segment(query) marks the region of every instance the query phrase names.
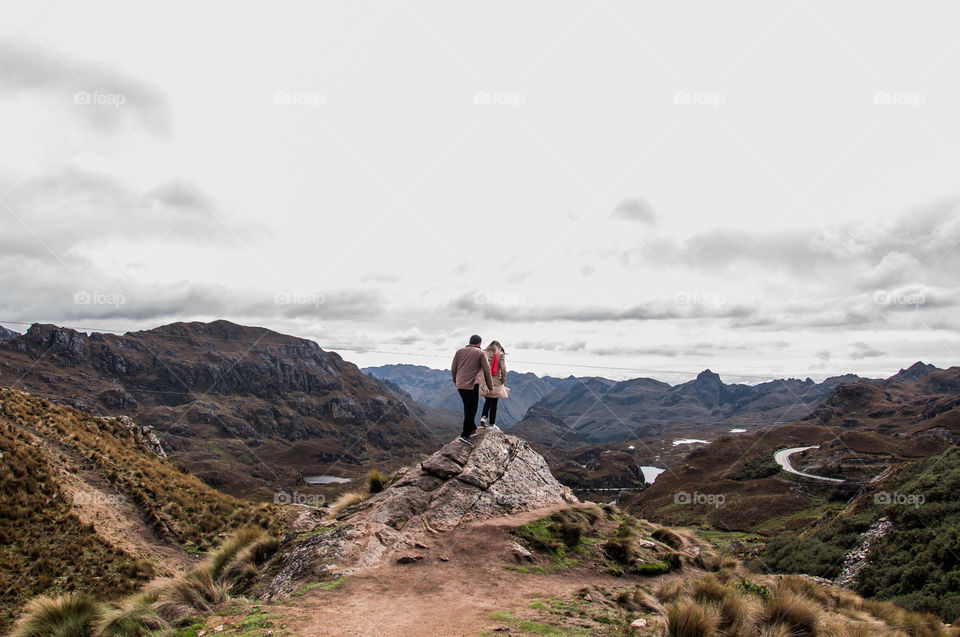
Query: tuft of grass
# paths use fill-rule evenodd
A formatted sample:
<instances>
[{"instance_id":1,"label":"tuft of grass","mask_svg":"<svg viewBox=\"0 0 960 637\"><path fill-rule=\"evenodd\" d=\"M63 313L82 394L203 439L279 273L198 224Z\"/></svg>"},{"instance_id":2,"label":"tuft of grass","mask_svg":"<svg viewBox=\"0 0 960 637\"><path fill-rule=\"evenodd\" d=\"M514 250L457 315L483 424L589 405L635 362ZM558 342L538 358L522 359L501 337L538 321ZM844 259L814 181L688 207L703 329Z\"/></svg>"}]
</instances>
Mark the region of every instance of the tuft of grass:
<instances>
[{"instance_id":1,"label":"tuft of grass","mask_svg":"<svg viewBox=\"0 0 960 637\"><path fill-rule=\"evenodd\" d=\"M210 611L213 606L225 602L229 597L227 589L212 579L210 569L201 567L189 571L181 577L165 582L161 588L154 609L165 621L176 624L188 617Z\"/></svg>"},{"instance_id":2,"label":"tuft of grass","mask_svg":"<svg viewBox=\"0 0 960 637\"><path fill-rule=\"evenodd\" d=\"M370 497L370 493L358 490L354 490L345 492L339 496L335 502L330 507L330 516L336 516L347 509L364 501Z\"/></svg>"},{"instance_id":3,"label":"tuft of grass","mask_svg":"<svg viewBox=\"0 0 960 637\"><path fill-rule=\"evenodd\" d=\"M580 545L583 538L589 531L602 517L593 507L564 509L548 516L518 527L516 532L519 537L527 541L532 547L554 553L576 548Z\"/></svg>"},{"instance_id":4,"label":"tuft of grass","mask_svg":"<svg viewBox=\"0 0 960 637\"><path fill-rule=\"evenodd\" d=\"M157 613L153 606L157 601L159 595L157 591L150 591L134 595L126 600L118 607L110 607L104 613L102 618L97 624L95 633L96 637L146 637L159 630L167 628L167 624Z\"/></svg>"},{"instance_id":5,"label":"tuft of grass","mask_svg":"<svg viewBox=\"0 0 960 637\"><path fill-rule=\"evenodd\" d=\"M247 527L238 531L213 554L209 568L211 577L215 580L219 580L223 574L226 567L241 551L261 538L264 532L257 528Z\"/></svg>"},{"instance_id":6,"label":"tuft of grass","mask_svg":"<svg viewBox=\"0 0 960 637\"><path fill-rule=\"evenodd\" d=\"M720 622L720 612L717 606L710 604L701 604L689 597L680 597L668 605L666 610L668 634L672 637L708 637L714 635L719 630Z\"/></svg>"},{"instance_id":7,"label":"tuft of grass","mask_svg":"<svg viewBox=\"0 0 960 637\"><path fill-rule=\"evenodd\" d=\"M375 494L384 490L391 481L391 476L373 468L366 476L366 481L369 494Z\"/></svg>"},{"instance_id":8,"label":"tuft of grass","mask_svg":"<svg viewBox=\"0 0 960 637\"><path fill-rule=\"evenodd\" d=\"M782 624L786 626L794 637L812 637L817 634L817 629L822 608L817 602L788 589L780 588L774 592L773 596L765 602L763 610L764 621L768 624Z\"/></svg>"},{"instance_id":9,"label":"tuft of grass","mask_svg":"<svg viewBox=\"0 0 960 637\"><path fill-rule=\"evenodd\" d=\"M681 549L684 545L683 540L679 534L668 528L664 527L656 530L651 533L652 538L674 549Z\"/></svg>"},{"instance_id":10,"label":"tuft of grass","mask_svg":"<svg viewBox=\"0 0 960 637\"><path fill-rule=\"evenodd\" d=\"M67 594L54 597L43 595L36 597L25 607L22 618L18 621L11 637L76 637L91 634L95 625L103 615L105 609L96 599L83 594Z\"/></svg>"},{"instance_id":11,"label":"tuft of grass","mask_svg":"<svg viewBox=\"0 0 960 637\"><path fill-rule=\"evenodd\" d=\"M260 535L257 539L234 554L232 558L223 568L219 579L230 587L231 593L243 588L248 584L258 575L260 568L268 559L274 555L280 543L277 538Z\"/></svg>"}]
</instances>

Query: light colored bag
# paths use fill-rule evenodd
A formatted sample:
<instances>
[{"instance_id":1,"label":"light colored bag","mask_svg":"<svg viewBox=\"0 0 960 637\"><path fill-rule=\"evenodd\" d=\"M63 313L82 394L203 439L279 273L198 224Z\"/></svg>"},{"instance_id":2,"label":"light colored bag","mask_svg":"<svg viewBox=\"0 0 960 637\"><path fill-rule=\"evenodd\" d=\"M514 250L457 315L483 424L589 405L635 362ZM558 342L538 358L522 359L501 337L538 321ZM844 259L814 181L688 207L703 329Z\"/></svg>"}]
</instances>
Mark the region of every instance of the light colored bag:
<instances>
[{"instance_id":1,"label":"light colored bag","mask_svg":"<svg viewBox=\"0 0 960 637\"><path fill-rule=\"evenodd\" d=\"M480 382L480 394L486 398L508 398L510 389L503 385L496 386L492 389L486 386L485 382Z\"/></svg>"}]
</instances>

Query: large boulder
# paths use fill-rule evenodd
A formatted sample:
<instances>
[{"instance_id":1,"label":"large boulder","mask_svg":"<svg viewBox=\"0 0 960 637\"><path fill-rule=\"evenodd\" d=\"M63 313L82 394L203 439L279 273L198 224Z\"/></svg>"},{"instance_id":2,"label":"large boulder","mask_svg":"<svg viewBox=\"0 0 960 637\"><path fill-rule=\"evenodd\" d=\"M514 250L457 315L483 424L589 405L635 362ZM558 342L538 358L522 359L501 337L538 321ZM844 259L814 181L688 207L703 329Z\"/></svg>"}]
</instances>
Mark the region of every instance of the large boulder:
<instances>
[{"instance_id":1,"label":"large boulder","mask_svg":"<svg viewBox=\"0 0 960 637\"><path fill-rule=\"evenodd\" d=\"M269 599L291 594L302 580L329 579L363 567L372 566L401 552L413 549L427 534L447 531L467 522L492 518L550 506L579 503L572 492L553 477L544 458L532 449L526 441L494 429L481 431L472 447L463 441L455 440L407 471L387 489L341 514L339 519L304 523L291 534L267 570L268 575L258 588L261 596Z\"/></svg>"}]
</instances>

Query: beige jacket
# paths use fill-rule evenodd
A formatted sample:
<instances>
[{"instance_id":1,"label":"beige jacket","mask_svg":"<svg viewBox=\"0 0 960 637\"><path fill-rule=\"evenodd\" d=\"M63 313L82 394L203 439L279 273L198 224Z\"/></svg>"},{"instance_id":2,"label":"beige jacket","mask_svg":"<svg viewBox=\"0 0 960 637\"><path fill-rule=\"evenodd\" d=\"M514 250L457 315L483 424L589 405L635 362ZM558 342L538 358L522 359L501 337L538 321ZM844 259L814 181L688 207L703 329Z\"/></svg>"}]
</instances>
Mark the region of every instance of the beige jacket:
<instances>
[{"instance_id":1,"label":"beige jacket","mask_svg":"<svg viewBox=\"0 0 960 637\"><path fill-rule=\"evenodd\" d=\"M487 398L506 398L509 396L508 389L504 386L507 372L505 361L505 354L501 348L496 351L498 357L497 372L492 379L492 383L483 379L478 376L478 381L480 385L480 391L481 395ZM488 348L484 350L485 357L492 370L492 362L494 351Z\"/></svg>"},{"instance_id":2,"label":"beige jacket","mask_svg":"<svg viewBox=\"0 0 960 637\"><path fill-rule=\"evenodd\" d=\"M451 365L452 378L457 389L473 389L482 379L489 387L493 382L491 377L490 366L483 350L477 345L469 345L457 350Z\"/></svg>"}]
</instances>

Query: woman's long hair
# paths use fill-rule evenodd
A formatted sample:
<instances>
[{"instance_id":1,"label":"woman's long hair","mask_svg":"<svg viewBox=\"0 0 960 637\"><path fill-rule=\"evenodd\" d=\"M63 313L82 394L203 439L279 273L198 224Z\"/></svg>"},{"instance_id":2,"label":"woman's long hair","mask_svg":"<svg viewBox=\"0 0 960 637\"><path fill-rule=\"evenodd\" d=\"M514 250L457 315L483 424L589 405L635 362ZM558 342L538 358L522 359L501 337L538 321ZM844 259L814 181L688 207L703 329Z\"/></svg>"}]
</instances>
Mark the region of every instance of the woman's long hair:
<instances>
[{"instance_id":1,"label":"woman's long hair","mask_svg":"<svg viewBox=\"0 0 960 637\"><path fill-rule=\"evenodd\" d=\"M500 354L505 355L507 354L498 340L492 340L485 349L490 351L494 351L499 350Z\"/></svg>"}]
</instances>

